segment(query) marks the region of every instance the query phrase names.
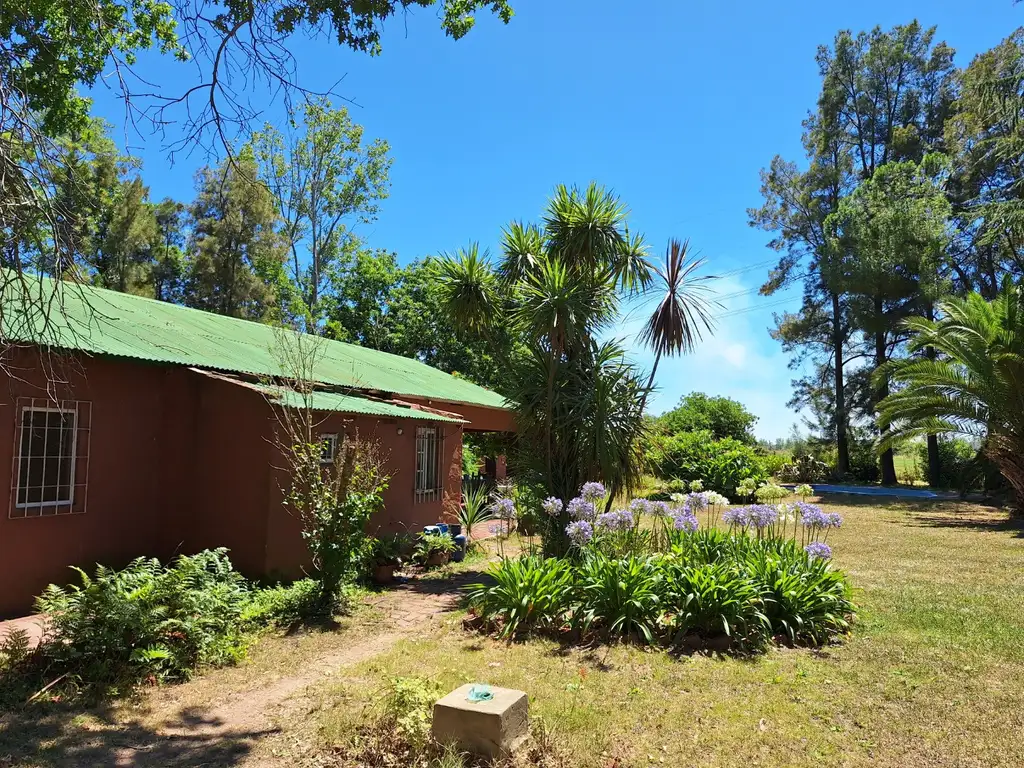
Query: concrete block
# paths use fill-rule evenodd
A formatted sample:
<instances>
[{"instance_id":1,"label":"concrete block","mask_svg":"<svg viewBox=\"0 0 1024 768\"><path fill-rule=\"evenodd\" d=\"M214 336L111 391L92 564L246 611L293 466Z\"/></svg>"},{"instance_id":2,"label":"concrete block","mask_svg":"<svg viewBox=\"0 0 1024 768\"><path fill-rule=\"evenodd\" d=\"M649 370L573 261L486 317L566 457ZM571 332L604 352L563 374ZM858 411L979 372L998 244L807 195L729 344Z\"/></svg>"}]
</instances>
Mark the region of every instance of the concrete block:
<instances>
[{"instance_id":1,"label":"concrete block","mask_svg":"<svg viewBox=\"0 0 1024 768\"><path fill-rule=\"evenodd\" d=\"M507 756L516 750L528 738L528 695L522 691L494 687L490 688L493 698L487 701L473 702L467 698L473 684L466 684L448 694L434 704L432 732L435 739L442 743L454 743L463 751L494 758Z\"/></svg>"}]
</instances>

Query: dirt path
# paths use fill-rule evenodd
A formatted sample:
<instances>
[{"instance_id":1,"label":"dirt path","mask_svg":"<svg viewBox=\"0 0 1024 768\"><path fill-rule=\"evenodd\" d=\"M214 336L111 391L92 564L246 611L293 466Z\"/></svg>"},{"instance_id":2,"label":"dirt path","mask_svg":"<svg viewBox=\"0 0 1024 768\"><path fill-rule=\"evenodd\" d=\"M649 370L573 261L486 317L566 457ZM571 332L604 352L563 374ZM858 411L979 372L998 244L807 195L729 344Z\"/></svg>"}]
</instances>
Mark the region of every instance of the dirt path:
<instances>
[{"instance_id":1,"label":"dirt path","mask_svg":"<svg viewBox=\"0 0 1024 768\"><path fill-rule=\"evenodd\" d=\"M289 674L272 680L263 687L232 693L202 713L175 712L143 743L126 742L112 751L114 766L228 766L267 767L288 764L253 748L258 743L281 732L274 726L281 716L302 706L308 689L321 684L345 668L362 662L389 649L399 640L414 635L433 620L454 610L459 605L460 587L468 580L464 577L441 582L415 582L397 587L369 601L375 610L382 613L381 632L360 639L352 645L306 661Z\"/></svg>"}]
</instances>

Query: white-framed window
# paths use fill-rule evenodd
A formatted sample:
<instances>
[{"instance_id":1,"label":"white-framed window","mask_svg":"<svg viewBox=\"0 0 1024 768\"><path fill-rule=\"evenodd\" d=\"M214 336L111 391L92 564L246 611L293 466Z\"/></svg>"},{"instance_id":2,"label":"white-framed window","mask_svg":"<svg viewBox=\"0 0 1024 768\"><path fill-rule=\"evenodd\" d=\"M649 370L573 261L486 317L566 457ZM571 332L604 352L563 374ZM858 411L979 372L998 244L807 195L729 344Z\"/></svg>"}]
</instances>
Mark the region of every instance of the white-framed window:
<instances>
[{"instance_id":1,"label":"white-framed window","mask_svg":"<svg viewBox=\"0 0 1024 768\"><path fill-rule=\"evenodd\" d=\"M19 398L17 402L14 460L10 517L33 517L84 512L88 468L89 438L91 414L90 404L82 401L58 401L36 398Z\"/></svg>"},{"instance_id":2,"label":"white-framed window","mask_svg":"<svg viewBox=\"0 0 1024 768\"><path fill-rule=\"evenodd\" d=\"M442 475L441 471L442 467L441 457L443 450L443 437L439 428L435 427L418 427L416 433L415 501L419 502L435 501L441 497Z\"/></svg>"},{"instance_id":3,"label":"white-framed window","mask_svg":"<svg viewBox=\"0 0 1024 768\"><path fill-rule=\"evenodd\" d=\"M338 437L338 433L325 433L320 435L320 439L322 444L321 459L321 464L333 464L335 460L337 451Z\"/></svg>"}]
</instances>

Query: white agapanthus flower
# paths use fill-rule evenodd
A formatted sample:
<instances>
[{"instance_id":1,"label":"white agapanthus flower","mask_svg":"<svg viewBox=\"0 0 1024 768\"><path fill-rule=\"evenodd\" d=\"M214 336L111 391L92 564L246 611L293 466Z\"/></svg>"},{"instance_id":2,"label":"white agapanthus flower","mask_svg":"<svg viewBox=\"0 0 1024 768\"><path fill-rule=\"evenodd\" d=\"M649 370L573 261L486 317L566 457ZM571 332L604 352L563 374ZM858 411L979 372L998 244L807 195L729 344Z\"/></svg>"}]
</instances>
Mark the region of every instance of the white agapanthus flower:
<instances>
[{"instance_id":1,"label":"white agapanthus flower","mask_svg":"<svg viewBox=\"0 0 1024 768\"><path fill-rule=\"evenodd\" d=\"M716 506L727 506L731 503L725 496L714 491L707 492L707 501L709 505Z\"/></svg>"}]
</instances>

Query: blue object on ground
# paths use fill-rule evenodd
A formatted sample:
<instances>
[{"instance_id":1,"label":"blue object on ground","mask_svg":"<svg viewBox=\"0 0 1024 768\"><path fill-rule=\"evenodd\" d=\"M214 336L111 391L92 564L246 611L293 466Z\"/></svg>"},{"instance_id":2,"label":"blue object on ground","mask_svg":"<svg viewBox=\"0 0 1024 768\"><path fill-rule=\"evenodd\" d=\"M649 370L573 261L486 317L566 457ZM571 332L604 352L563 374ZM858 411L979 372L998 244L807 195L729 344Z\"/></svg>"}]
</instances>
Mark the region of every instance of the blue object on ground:
<instances>
[{"instance_id":1,"label":"blue object on ground","mask_svg":"<svg viewBox=\"0 0 1024 768\"><path fill-rule=\"evenodd\" d=\"M872 486L839 485L815 484L811 484L815 492L830 493L842 493L875 496L892 496L902 498L945 498L947 495L924 489Z\"/></svg>"},{"instance_id":2,"label":"blue object on ground","mask_svg":"<svg viewBox=\"0 0 1024 768\"><path fill-rule=\"evenodd\" d=\"M435 525L429 525L424 527L423 532L427 535L440 535L442 531L439 526Z\"/></svg>"},{"instance_id":3,"label":"blue object on ground","mask_svg":"<svg viewBox=\"0 0 1024 768\"><path fill-rule=\"evenodd\" d=\"M436 526L442 534L449 534L449 528L448 524L442 523L438 523Z\"/></svg>"},{"instance_id":4,"label":"blue object on ground","mask_svg":"<svg viewBox=\"0 0 1024 768\"><path fill-rule=\"evenodd\" d=\"M466 554L467 544L467 537L462 534L453 536L456 548L451 556L452 561L457 562L461 562L464 558Z\"/></svg>"}]
</instances>

